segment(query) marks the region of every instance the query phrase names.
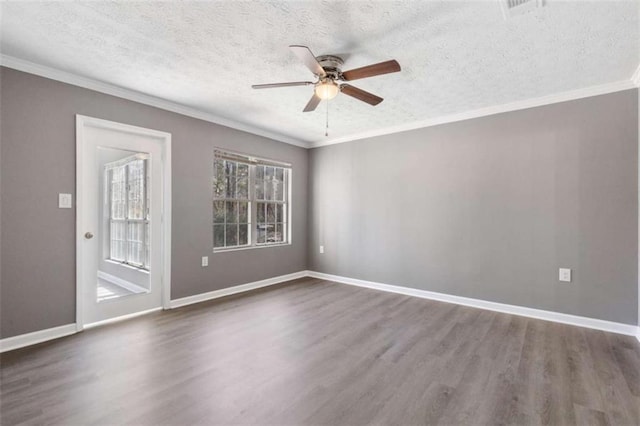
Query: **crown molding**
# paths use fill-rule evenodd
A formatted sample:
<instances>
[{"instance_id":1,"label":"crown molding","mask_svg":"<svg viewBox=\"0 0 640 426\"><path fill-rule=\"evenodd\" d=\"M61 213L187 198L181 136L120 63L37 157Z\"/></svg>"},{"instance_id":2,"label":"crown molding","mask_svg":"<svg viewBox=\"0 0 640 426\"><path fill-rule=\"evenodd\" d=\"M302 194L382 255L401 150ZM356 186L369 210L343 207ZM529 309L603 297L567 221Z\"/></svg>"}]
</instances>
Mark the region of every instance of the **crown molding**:
<instances>
[{"instance_id":1,"label":"crown molding","mask_svg":"<svg viewBox=\"0 0 640 426\"><path fill-rule=\"evenodd\" d=\"M311 142L309 147L313 148L342 143L368 138L397 133L476 118L525 109L568 101L627 90L635 88L634 83L630 79L571 91L499 105L469 111L461 113L426 119L400 125L350 135L338 138Z\"/></svg>"},{"instance_id":2,"label":"crown molding","mask_svg":"<svg viewBox=\"0 0 640 426\"><path fill-rule=\"evenodd\" d=\"M400 125L358 133L332 139L307 142L284 135L221 117L193 108L132 90L27 61L0 53L0 65L17 70L136 102L249 133L304 148L313 148L408 131L514 111L622 91L640 87L640 65L630 79L621 81L554 94L460 113L426 119Z\"/></svg>"},{"instance_id":3,"label":"crown molding","mask_svg":"<svg viewBox=\"0 0 640 426\"><path fill-rule=\"evenodd\" d=\"M304 148L309 148L309 144L299 140L277 133L214 115L203 111L139 92L64 71L59 70L0 53L0 65L9 68L47 78L80 87L154 107L238 130Z\"/></svg>"},{"instance_id":4,"label":"crown molding","mask_svg":"<svg viewBox=\"0 0 640 426\"><path fill-rule=\"evenodd\" d=\"M632 83L637 87L640 87L640 64L636 69L634 73L631 78Z\"/></svg>"}]
</instances>

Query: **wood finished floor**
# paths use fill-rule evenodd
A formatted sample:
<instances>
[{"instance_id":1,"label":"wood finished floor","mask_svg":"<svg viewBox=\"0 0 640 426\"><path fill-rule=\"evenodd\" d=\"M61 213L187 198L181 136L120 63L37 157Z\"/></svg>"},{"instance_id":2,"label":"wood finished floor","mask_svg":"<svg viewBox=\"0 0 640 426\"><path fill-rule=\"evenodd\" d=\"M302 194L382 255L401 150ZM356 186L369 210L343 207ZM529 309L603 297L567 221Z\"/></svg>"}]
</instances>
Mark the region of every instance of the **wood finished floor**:
<instances>
[{"instance_id":1,"label":"wood finished floor","mask_svg":"<svg viewBox=\"0 0 640 426\"><path fill-rule=\"evenodd\" d=\"M338 284L308 278L281 285L98 328L51 342L1 355L1 424L125 424L148 425L224 424L331 425L388 424L496 425L500 424L611 425L638 425L640 421L640 345L635 338Z\"/></svg>"}]
</instances>

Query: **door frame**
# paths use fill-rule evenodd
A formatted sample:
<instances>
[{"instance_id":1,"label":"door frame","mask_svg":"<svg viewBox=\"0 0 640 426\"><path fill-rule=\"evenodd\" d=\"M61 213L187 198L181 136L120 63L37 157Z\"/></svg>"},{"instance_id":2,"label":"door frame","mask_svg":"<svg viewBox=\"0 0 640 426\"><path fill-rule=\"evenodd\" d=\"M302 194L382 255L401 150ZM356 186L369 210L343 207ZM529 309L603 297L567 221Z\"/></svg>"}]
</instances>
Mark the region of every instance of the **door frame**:
<instances>
[{"instance_id":1,"label":"door frame","mask_svg":"<svg viewBox=\"0 0 640 426\"><path fill-rule=\"evenodd\" d=\"M160 273L162 309L170 309L171 275L171 226L172 222L171 163L171 134L169 133L77 114L76 115L76 331L84 330L83 306L84 284L82 279L84 275L83 232L83 184L85 180L83 164L86 144L84 131L85 127L92 127L123 132L158 139L162 145L162 176L161 180L162 208L161 224L162 236L160 245L162 262Z\"/></svg>"}]
</instances>

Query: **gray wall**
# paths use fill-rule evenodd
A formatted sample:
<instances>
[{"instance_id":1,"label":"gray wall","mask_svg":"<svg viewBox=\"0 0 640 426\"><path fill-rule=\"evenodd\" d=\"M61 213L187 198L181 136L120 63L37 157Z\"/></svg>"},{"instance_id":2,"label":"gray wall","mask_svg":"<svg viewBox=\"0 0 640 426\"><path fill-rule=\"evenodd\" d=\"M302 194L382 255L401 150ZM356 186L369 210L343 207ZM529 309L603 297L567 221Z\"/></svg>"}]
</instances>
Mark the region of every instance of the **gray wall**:
<instances>
[{"instance_id":1,"label":"gray wall","mask_svg":"<svg viewBox=\"0 0 640 426\"><path fill-rule=\"evenodd\" d=\"M0 337L7 337L75 322L75 209L57 209L57 193L75 193L75 113L170 132L173 146L172 295L174 299L307 269L307 150L133 102L5 68L0 68L1 116L0 143L2 209L1 216ZM212 152L216 146L293 163L293 245L216 254L212 254L212 207L211 196ZM202 269L200 262L203 255L210 255L210 266Z\"/></svg>"},{"instance_id":2,"label":"gray wall","mask_svg":"<svg viewBox=\"0 0 640 426\"><path fill-rule=\"evenodd\" d=\"M637 324L638 308L638 97L636 89L612 94L325 147L311 150L310 161L309 269L349 277L632 324ZM573 283L558 282L558 267L573 268ZM326 253L318 254L322 243Z\"/></svg>"},{"instance_id":3,"label":"gray wall","mask_svg":"<svg viewBox=\"0 0 640 426\"><path fill-rule=\"evenodd\" d=\"M634 324L638 316L638 91L630 91L320 148L310 151L188 117L5 68L0 68L0 330L2 338L75 322L75 210L57 209L58 192L75 192L75 113L171 132L173 136L173 247L172 299L307 269L369 280ZM212 254L211 228L211 155L214 146L292 162L294 167L293 246ZM557 267L572 267L575 280L569 284L557 282ZM200 256L210 255L210 267L200 268ZM320 243L325 244L325 255L317 254Z\"/></svg>"}]
</instances>

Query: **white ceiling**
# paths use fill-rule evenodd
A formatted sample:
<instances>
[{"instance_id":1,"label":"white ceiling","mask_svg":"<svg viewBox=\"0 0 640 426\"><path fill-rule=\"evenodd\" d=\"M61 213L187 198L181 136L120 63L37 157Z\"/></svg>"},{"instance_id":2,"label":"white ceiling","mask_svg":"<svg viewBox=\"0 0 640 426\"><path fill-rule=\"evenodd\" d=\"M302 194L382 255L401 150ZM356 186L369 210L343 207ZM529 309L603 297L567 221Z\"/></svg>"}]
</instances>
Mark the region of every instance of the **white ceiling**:
<instances>
[{"instance_id":1,"label":"white ceiling","mask_svg":"<svg viewBox=\"0 0 640 426\"><path fill-rule=\"evenodd\" d=\"M376 108L341 94L330 103L330 139L346 139L355 135L502 104L630 79L640 61L640 1L563 2L547 0L545 8L505 20L497 0L485 1L391 1L151 2L72 2L58 3L2 2L1 52L5 55L151 95L268 132L304 142L324 141L325 105L310 113L301 112L313 92L311 86L252 91L250 84L310 80L314 77L286 47L291 44L307 44L316 55L337 54L345 58L345 70L395 58L402 66L401 72L356 81L352 84L386 99Z\"/></svg>"}]
</instances>

